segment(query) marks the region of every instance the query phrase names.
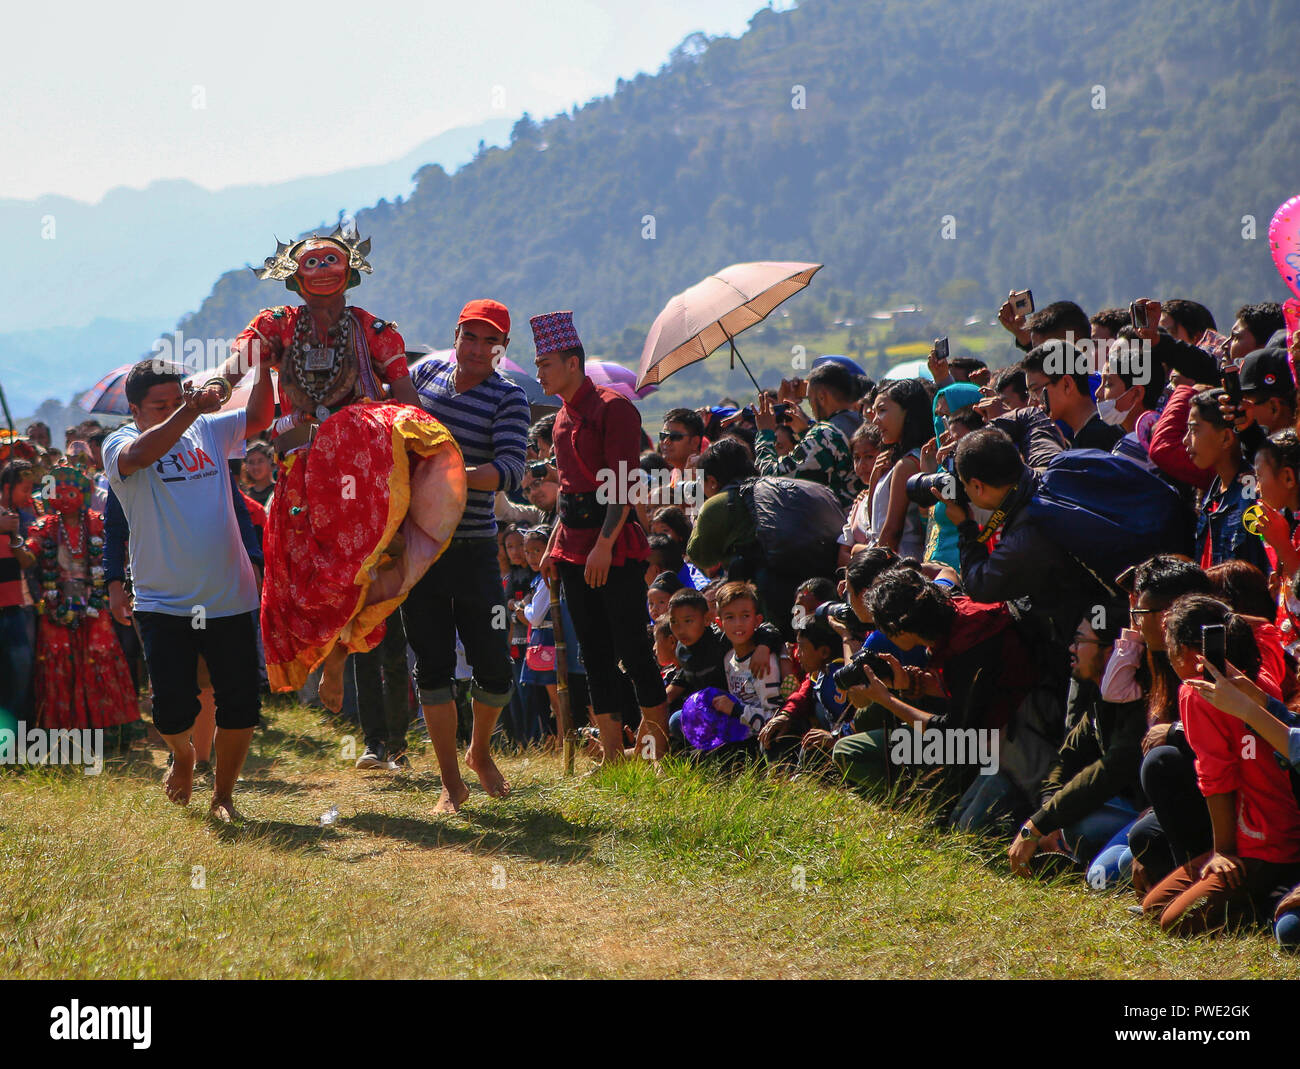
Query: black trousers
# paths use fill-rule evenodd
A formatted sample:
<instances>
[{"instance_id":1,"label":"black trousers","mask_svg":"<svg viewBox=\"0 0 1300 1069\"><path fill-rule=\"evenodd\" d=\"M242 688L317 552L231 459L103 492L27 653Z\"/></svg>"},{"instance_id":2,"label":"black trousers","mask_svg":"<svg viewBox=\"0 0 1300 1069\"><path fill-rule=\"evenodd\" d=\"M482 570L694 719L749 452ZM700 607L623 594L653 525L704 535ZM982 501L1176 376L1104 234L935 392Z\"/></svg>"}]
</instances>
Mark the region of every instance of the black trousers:
<instances>
[{"instance_id":1,"label":"black trousers","mask_svg":"<svg viewBox=\"0 0 1300 1069\"><path fill-rule=\"evenodd\" d=\"M473 671L472 698L498 708L508 705L512 687L512 673L509 652L509 621L497 558L497 541L492 537L454 540L411 590L401 609L407 639L416 656L416 677L421 705L440 704L455 701L452 686L456 665L456 640L459 636Z\"/></svg>"},{"instance_id":2,"label":"black trousers","mask_svg":"<svg viewBox=\"0 0 1300 1069\"><path fill-rule=\"evenodd\" d=\"M134 613L153 690L153 721L162 735L179 735L193 727L199 712L198 658L202 654L213 687L218 728L235 730L254 727L260 722L259 663L254 612L203 620L203 627L194 627L192 617L140 611Z\"/></svg>"},{"instance_id":3,"label":"black trousers","mask_svg":"<svg viewBox=\"0 0 1300 1069\"><path fill-rule=\"evenodd\" d=\"M366 653L353 654L350 659L356 691L359 721L367 749L376 750L381 744L391 757L406 751L407 736L411 715L407 658L407 642L400 613L396 612L387 619L385 637L375 648Z\"/></svg>"},{"instance_id":4,"label":"black trousers","mask_svg":"<svg viewBox=\"0 0 1300 1069\"><path fill-rule=\"evenodd\" d=\"M605 585L593 588L584 580L584 566L561 561L557 563L565 600L582 652L592 704L597 715L615 716L632 725L639 721L639 707L652 707L666 702L666 693L649 634L644 562L634 561L611 567ZM632 684L632 694L620 680L619 662Z\"/></svg>"},{"instance_id":5,"label":"black trousers","mask_svg":"<svg viewBox=\"0 0 1300 1069\"><path fill-rule=\"evenodd\" d=\"M1129 832L1129 844L1135 860L1142 865L1153 885L1164 879L1176 867L1187 863L1213 849L1213 833L1208 808L1197 784L1194 763L1196 757L1180 732L1172 736L1174 743L1153 748L1143 759L1140 775L1143 790L1152 805L1152 812L1141 817Z\"/></svg>"}]
</instances>

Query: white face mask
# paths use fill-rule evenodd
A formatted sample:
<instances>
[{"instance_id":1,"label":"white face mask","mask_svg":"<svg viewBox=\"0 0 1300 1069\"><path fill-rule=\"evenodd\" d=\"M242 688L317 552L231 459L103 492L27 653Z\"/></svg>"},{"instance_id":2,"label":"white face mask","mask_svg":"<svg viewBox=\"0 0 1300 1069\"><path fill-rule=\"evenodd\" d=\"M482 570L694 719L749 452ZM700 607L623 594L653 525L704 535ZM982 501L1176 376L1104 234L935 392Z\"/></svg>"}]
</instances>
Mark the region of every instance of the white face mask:
<instances>
[{"instance_id":1,"label":"white face mask","mask_svg":"<svg viewBox=\"0 0 1300 1069\"><path fill-rule=\"evenodd\" d=\"M1098 415L1104 423L1113 426L1122 426L1132 406L1130 405L1128 410L1121 411L1118 407L1117 402L1109 399L1101 399L1096 402Z\"/></svg>"}]
</instances>

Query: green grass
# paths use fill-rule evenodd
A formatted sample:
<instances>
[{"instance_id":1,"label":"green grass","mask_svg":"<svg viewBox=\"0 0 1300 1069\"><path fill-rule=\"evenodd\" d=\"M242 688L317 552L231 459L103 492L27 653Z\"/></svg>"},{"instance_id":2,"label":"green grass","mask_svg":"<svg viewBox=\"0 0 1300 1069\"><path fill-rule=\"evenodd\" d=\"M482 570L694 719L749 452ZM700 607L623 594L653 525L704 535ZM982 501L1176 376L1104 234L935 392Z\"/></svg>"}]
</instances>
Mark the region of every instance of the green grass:
<instances>
[{"instance_id":1,"label":"green grass","mask_svg":"<svg viewBox=\"0 0 1300 1069\"><path fill-rule=\"evenodd\" d=\"M304 708L277 709L257 736L238 798L249 820L233 830L207 820L203 789L183 811L161 795L161 753L141 748L97 777L45 769L0 775L0 977L90 977L1300 977L1300 963L1280 953L1265 933L1178 942L1126 911L1132 895L1089 892L1078 875L1030 882L1011 877L996 845L934 831L919 810L893 809L811 780L783 781L749 773L731 779L673 760L655 770L639 763L566 780L556 757L534 752L502 762L516 790L509 800L492 801L476 789L459 816L432 816L440 785L430 753L417 758L411 775L355 772L342 757L339 730ZM340 811L334 825L318 820L333 805Z\"/></svg>"}]
</instances>

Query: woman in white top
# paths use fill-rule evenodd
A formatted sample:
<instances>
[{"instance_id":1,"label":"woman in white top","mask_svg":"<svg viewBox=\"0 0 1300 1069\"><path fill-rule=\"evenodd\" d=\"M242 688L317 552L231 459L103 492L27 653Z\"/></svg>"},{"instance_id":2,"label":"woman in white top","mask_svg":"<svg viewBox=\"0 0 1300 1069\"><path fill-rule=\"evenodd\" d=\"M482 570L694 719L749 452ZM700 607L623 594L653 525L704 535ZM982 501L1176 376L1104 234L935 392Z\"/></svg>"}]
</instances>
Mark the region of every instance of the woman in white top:
<instances>
[{"instance_id":1,"label":"woman in white top","mask_svg":"<svg viewBox=\"0 0 1300 1069\"><path fill-rule=\"evenodd\" d=\"M872 407L872 419L880 429L884 451L876 466L876 473L880 473L872 488L868 507L873 544L894 550L901 557L922 558L925 544L925 513L906 495L906 482L911 476L920 473L920 448L933 437L930 395L920 379L904 379L888 382L880 388Z\"/></svg>"}]
</instances>

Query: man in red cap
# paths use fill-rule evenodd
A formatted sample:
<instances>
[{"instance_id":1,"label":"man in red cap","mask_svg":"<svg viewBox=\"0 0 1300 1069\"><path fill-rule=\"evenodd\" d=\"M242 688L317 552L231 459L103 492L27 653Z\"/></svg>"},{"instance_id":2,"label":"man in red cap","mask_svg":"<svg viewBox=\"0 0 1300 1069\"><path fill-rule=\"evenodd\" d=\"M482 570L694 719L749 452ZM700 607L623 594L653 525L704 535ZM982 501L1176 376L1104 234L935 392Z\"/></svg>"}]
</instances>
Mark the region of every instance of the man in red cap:
<instances>
[{"instance_id":1,"label":"man in red cap","mask_svg":"<svg viewBox=\"0 0 1300 1069\"><path fill-rule=\"evenodd\" d=\"M639 474L641 417L634 404L607 387L595 385L584 371L585 353L568 310L532 317L538 377L545 392L564 399L553 428L553 445L560 481L559 514L541 571L547 579L558 574L588 672L588 683L606 762L623 758L623 723L637 718L625 684L619 677L619 661L630 680L640 714L637 749L642 756L653 761L668 751L666 693L647 630L645 570L649 555L648 539L636 518L629 474Z\"/></svg>"},{"instance_id":2,"label":"man in red cap","mask_svg":"<svg viewBox=\"0 0 1300 1069\"><path fill-rule=\"evenodd\" d=\"M508 616L498 566L494 499L497 491L514 489L523 481L530 410L523 389L497 373L497 366L509 343L510 319L506 306L494 300L478 299L466 304L458 319L453 360L427 359L413 367L412 376L422 407L445 425L461 449L466 467L468 499L462 519L447 549L413 588L402 608L408 641L416 656L416 684L444 786L435 813L457 812L470 793L460 774L456 742L457 714L453 691L458 635L472 669L473 729L466 761L490 796L503 797L510 788L490 756L490 740L501 709L509 703L512 687Z\"/></svg>"}]
</instances>

